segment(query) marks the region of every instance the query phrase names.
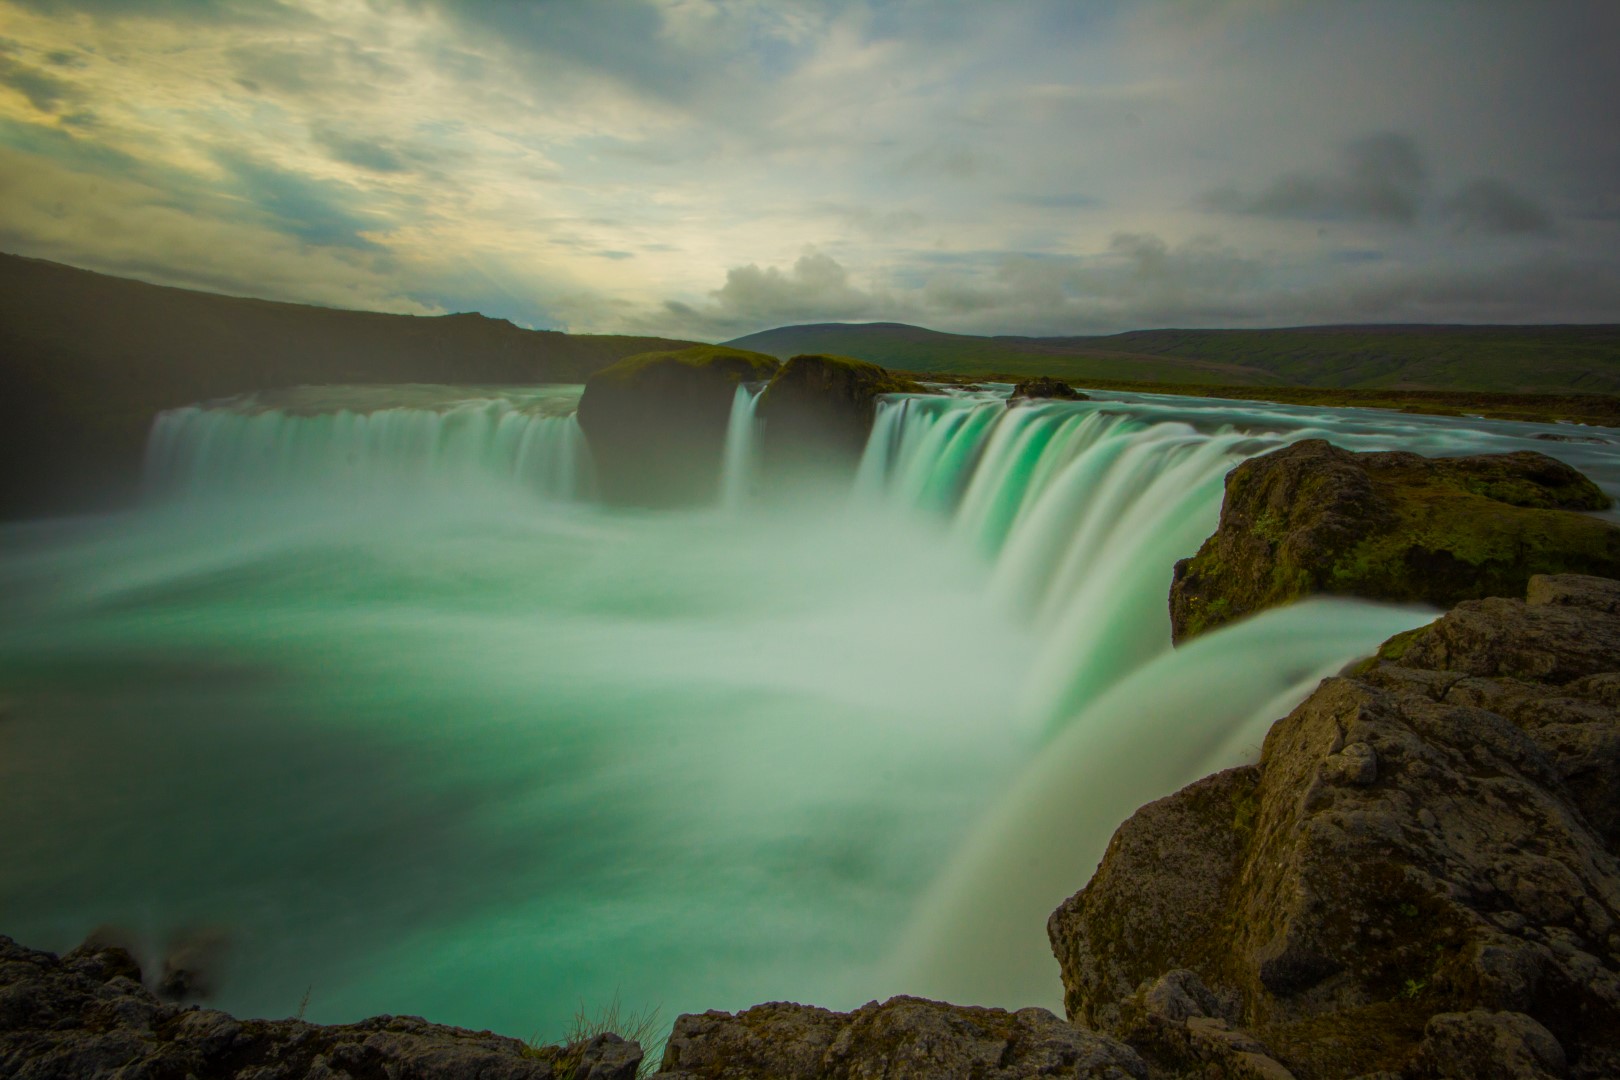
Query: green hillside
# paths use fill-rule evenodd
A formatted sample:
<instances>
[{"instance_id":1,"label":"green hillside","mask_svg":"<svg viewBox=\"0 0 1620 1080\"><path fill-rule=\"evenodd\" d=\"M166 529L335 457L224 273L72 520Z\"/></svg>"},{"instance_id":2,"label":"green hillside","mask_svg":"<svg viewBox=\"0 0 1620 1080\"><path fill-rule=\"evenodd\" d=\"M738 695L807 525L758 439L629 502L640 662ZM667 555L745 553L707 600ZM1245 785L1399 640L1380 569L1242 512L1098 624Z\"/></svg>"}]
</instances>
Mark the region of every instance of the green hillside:
<instances>
[{"instance_id":1,"label":"green hillside","mask_svg":"<svg viewBox=\"0 0 1620 1080\"><path fill-rule=\"evenodd\" d=\"M1620 394L1620 326L1334 326L1257 330L1152 330L1093 337L982 337L948 334L902 324L820 324L779 328L737 339L727 344L784 357L801 352L835 352L910 371L950 374L1046 374L1074 381L1101 380L1200 385L1277 386L1558 394L1567 393Z\"/></svg>"}]
</instances>

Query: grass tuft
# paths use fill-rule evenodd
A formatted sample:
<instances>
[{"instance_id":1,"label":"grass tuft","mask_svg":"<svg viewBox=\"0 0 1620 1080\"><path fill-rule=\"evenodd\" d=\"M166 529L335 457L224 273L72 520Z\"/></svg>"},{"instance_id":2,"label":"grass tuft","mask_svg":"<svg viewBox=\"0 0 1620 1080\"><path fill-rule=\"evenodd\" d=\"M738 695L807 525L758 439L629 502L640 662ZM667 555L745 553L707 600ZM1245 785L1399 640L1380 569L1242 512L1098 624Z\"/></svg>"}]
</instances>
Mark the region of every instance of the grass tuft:
<instances>
[{"instance_id":1,"label":"grass tuft","mask_svg":"<svg viewBox=\"0 0 1620 1080\"><path fill-rule=\"evenodd\" d=\"M560 1043L548 1043L535 1036L526 1041L524 1055L551 1062L558 1080L573 1080L581 1067L584 1050L591 1040L602 1034L611 1033L640 1045L645 1053L636 1076L645 1077L656 1071L659 1059L652 1054L668 1037L660 1019L661 1008L655 1005L643 1010L624 1011L619 995L616 991L612 999L591 1013L582 999L575 1012L570 1025Z\"/></svg>"}]
</instances>

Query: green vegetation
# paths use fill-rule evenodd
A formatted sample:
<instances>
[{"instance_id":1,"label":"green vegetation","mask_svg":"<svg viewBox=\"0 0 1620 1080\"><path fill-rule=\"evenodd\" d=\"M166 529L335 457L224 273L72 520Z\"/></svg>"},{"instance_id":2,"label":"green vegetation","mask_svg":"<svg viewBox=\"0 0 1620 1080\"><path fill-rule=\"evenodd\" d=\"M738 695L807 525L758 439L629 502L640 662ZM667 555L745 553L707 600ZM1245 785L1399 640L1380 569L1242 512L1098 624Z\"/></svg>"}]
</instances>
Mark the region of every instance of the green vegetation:
<instances>
[{"instance_id":1,"label":"green vegetation","mask_svg":"<svg viewBox=\"0 0 1620 1080\"><path fill-rule=\"evenodd\" d=\"M779 328L730 342L782 357L801 352L836 352L901 370L932 375L995 375L1010 382L1036 374L1092 385L1114 382L1168 386L1346 388L1389 391L1438 390L1522 394L1620 395L1620 326L1367 326L1240 330L1149 330L1094 337L980 337L942 333L901 323L827 324Z\"/></svg>"},{"instance_id":2,"label":"green vegetation","mask_svg":"<svg viewBox=\"0 0 1620 1080\"><path fill-rule=\"evenodd\" d=\"M770 378L781 367L776 359L761 353L716 345L699 345L677 350L645 352L625 357L595 373L589 382L631 384L652 368L675 365L697 371L714 371L720 376L734 382Z\"/></svg>"},{"instance_id":3,"label":"green vegetation","mask_svg":"<svg viewBox=\"0 0 1620 1080\"><path fill-rule=\"evenodd\" d=\"M1546 573L1620 575L1620 528L1582 512L1608 508L1610 499L1576 469L1532 452L1462 458L1425 459L1413 454L1353 454L1318 440L1309 440L1241 464L1229 475L1220 527L1193 558L1178 564L1170 601L1177 641L1237 618L1319 593L1447 606L1469 598L1522 595L1530 575ZM1388 658L1409 643L1397 635L1380 654Z\"/></svg>"},{"instance_id":4,"label":"green vegetation","mask_svg":"<svg viewBox=\"0 0 1620 1080\"><path fill-rule=\"evenodd\" d=\"M818 392L832 391L845 398L868 400L879 394L924 392L924 388L907 374L894 372L872 363L847 356L816 354L794 356L783 365L780 373L765 390L760 405L768 412L774 402L794 387L811 388Z\"/></svg>"},{"instance_id":5,"label":"green vegetation","mask_svg":"<svg viewBox=\"0 0 1620 1080\"><path fill-rule=\"evenodd\" d=\"M547 1043L534 1036L525 1041L523 1056L551 1063L557 1080L575 1080L582 1062L583 1051L593 1038L610 1033L640 1045L646 1053L637 1072L637 1077L645 1077L657 1071L659 1059L652 1052L667 1039L667 1032L660 1022L660 1006L623 1013L620 996L616 992L612 999L591 1014L582 1000L564 1037L559 1043Z\"/></svg>"}]
</instances>

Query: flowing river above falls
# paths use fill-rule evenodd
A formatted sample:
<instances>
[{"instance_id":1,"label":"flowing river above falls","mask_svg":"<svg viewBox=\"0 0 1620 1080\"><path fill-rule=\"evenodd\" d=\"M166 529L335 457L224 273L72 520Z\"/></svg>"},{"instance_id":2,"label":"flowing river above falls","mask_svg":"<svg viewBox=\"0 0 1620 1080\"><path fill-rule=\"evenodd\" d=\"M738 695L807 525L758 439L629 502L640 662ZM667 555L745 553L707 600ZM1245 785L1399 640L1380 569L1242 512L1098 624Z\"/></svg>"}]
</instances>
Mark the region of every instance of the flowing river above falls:
<instances>
[{"instance_id":1,"label":"flowing river above falls","mask_svg":"<svg viewBox=\"0 0 1620 1080\"><path fill-rule=\"evenodd\" d=\"M0 536L0 932L57 951L108 925L157 956L178 935L218 932L226 942L213 1004L246 1015L291 1015L332 1022L388 1012L522 1035L557 1036L581 1002L677 1012L789 999L842 1008L901 991L1006 1007L1060 1002L1056 963L1045 953L1044 914L1084 883L1114 827L1139 804L1253 755L1266 728L1324 675L1433 613L1343 601L1298 604L1170 651L1166 597L1172 566L1215 528L1224 473L1237 461L1302 437L1433 454L1538 449L1572 462L1613 493L1620 489L1620 432L1127 394L1007 408L1005 390L886 400L849 490L760 499L751 396L738 392L718 506L670 513L595 505L589 456L572 414L580 389L389 387L288 392L167 412L153 427L147 504L127 514L13 524Z\"/></svg>"}]
</instances>

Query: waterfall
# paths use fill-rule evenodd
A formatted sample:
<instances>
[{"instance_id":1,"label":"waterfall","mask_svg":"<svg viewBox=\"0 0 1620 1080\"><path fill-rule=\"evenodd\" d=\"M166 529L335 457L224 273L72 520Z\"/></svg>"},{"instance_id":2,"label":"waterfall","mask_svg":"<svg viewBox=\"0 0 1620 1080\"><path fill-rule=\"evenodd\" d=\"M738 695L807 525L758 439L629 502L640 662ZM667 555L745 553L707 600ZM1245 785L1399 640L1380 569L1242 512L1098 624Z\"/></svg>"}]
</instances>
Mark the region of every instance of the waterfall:
<instances>
[{"instance_id":1,"label":"waterfall","mask_svg":"<svg viewBox=\"0 0 1620 1080\"><path fill-rule=\"evenodd\" d=\"M755 412L760 393L757 388L751 388L745 383L739 383L734 396L724 444L721 483L721 506L734 511L744 505L753 489L756 468L758 424Z\"/></svg>"},{"instance_id":2,"label":"waterfall","mask_svg":"<svg viewBox=\"0 0 1620 1080\"><path fill-rule=\"evenodd\" d=\"M1225 473L1245 456L1279 445L1283 438L1224 431L1206 434L1179 420L1153 422L1113 405L1050 403L1007 407L999 397L895 398L882 404L856 481L859 494L948 517L953 535L994 561L992 588L1010 609L1039 628L1045 645L1024 693L1026 705L1055 725L1112 682L1170 647L1169 626L1164 607L1174 561L1192 553L1217 524Z\"/></svg>"},{"instance_id":3,"label":"waterfall","mask_svg":"<svg viewBox=\"0 0 1620 1080\"><path fill-rule=\"evenodd\" d=\"M721 507L654 513L597 504L575 410L582 388L385 386L289 389L179 409L158 418L149 446L150 503L123 514L8 527L0 541L0 694L15 712L0 759L0 820L33 824L0 833L0 904L19 939L65 951L101 922L132 927L156 944L185 924L230 926L234 961L218 1004L243 1014L283 1014L313 985L317 1020L419 1012L475 1028L528 1032L623 989L632 1008L662 1002L668 1014L790 997L840 1009L898 991L993 1005L1059 1004L1061 989L1042 931L1050 909L1085 884L1115 827L1139 806L1213 770L1253 759L1266 728L1341 664L1433 614L1350 601L1307 601L1170 647L1166 594L1174 565L1215 528L1225 473L1239 460L1301 438L1433 454L1544 450L1620 492L1620 444L1611 431L1096 391L1091 401L1006 404L1007 390L885 396L847 498L819 489L754 500L757 396L733 394Z\"/></svg>"},{"instance_id":4,"label":"waterfall","mask_svg":"<svg viewBox=\"0 0 1620 1080\"><path fill-rule=\"evenodd\" d=\"M1061 1009L1061 985L1044 929L1048 914L1090 878L1115 828L1143 804L1220 770L1253 761L1269 727L1351 658L1372 652L1382 640L1434 617L1430 610L1321 599L1307 601L1214 631L1137 668L1089 703L1040 754L992 813L977 826L950 866L919 905L893 961L890 983L911 993L964 1003L1041 1004Z\"/></svg>"},{"instance_id":5,"label":"waterfall","mask_svg":"<svg viewBox=\"0 0 1620 1080\"><path fill-rule=\"evenodd\" d=\"M381 485L508 483L546 498L569 500L590 493L591 467L584 437L569 405L578 399L577 387L508 391L472 396L442 388L443 394L398 406L365 387L303 390L170 410L157 417L149 441L145 474L148 490L157 496L198 498L243 491L316 490L347 496L368 494Z\"/></svg>"}]
</instances>

